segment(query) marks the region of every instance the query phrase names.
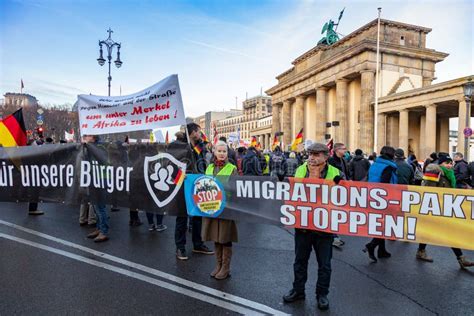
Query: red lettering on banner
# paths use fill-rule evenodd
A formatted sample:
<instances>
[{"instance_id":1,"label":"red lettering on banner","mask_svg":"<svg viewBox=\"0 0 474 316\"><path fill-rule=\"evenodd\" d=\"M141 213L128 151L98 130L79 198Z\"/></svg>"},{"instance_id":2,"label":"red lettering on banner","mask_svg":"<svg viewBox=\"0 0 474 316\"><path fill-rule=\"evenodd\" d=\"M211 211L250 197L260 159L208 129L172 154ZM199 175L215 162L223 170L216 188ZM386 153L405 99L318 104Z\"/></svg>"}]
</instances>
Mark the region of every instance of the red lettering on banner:
<instances>
[{"instance_id":1,"label":"red lettering on banner","mask_svg":"<svg viewBox=\"0 0 474 316\"><path fill-rule=\"evenodd\" d=\"M114 118L123 117L127 115L127 112L116 112L112 113L106 114L106 118Z\"/></svg>"},{"instance_id":2,"label":"red lettering on banner","mask_svg":"<svg viewBox=\"0 0 474 316\"><path fill-rule=\"evenodd\" d=\"M156 103L155 106L147 107L143 108L142 106L138 106L134 107L133 111L132 111L131 115L136 115L140 114L147 113L155 112L165 110L170 108L170 102L168 101L164 104L162 104Z\"/></svg>"},{"instance_id":3,"label":"red lettering on banner","mask_svg":"<svg viewBox=\"0 0 474 316\"><path fill-rule=\"evenodd\" d=\"M167 120L171 119L170 118L169 114L164 115L160 115L156 114L153 116L146 116L145 119L145 123L150 123L160 121Z\"/></svg>"},{"instance_id":4,"label":"red lettering on banner","mask_svg":"<svg viewBox=\"0 0 474 316\"><path fill-rule=\"evenodd\" d=\"M95 114L97 115L87 115L86 118L88 120L101 119L101 115L99 114Z\"/></svg>"},{"instance_id":5,"label":"red lettering on banner","mask_svg":"<svg viewBox=\"0 0 474 316\"><path fill-rule=\"evenodd\" d=\"M101 129L113 127L122 127L126 125L126 122L122 121L123 122L116 120L112 122L101 121L97 122L92 128Z\"/></svg>"}]
</instances>

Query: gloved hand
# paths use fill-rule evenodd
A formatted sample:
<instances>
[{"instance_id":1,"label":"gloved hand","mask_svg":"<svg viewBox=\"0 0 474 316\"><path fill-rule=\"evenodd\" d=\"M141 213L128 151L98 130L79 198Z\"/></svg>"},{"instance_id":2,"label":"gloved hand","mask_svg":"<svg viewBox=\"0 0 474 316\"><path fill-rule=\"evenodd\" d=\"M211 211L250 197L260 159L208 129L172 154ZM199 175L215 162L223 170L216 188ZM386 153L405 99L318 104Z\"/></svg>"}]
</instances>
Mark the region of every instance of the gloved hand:
<instances>
[{"instance_id":1,"label":"gloved hand","mask_svg":"<svg viewBox=\"0 0 474 316\"><path fill-rule=\"evenodd\" d=\"M333 178L333 182L334 181L336 185L339 184L340 181L344 179L343 178L339 176L337 176Z\"/></svg>"}]
</instances>

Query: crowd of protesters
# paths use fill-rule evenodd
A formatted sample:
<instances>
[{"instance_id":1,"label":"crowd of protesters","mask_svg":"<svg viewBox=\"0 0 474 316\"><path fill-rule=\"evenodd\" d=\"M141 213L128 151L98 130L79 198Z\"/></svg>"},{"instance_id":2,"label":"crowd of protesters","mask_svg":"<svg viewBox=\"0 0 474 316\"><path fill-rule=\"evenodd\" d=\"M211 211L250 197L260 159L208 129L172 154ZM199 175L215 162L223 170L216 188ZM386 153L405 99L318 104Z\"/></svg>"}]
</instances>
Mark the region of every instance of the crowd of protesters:
<instances>
[{"instance_id":1,"label":"crowd of protesters","mask_svg":"<svg viewBox=\"0 0 474 316\"><path fill-rule=\"evenodd\" d=\"M254 146L232 148L223 136L214 144L204 144L200 126L191 122L187 127L187 133L177 132L176 143L189 143L192 148L200 145L201 151L192 150L195 162L194 172L210 175L229 176L233 175L274 177L281 181L286 177L327 179L338 183L342 180L466 189L474 188L474 163L465 162L462 153L456 153L452 159L448 153L432 153L421 165L413 153L406 157L403 149L384 146L379 153L366 154L359 148L352 153L343 143L337 143L331 148L321 143L312 143L300 152L283 150L278 144L271 150L261 150ZM236 222L232 220L177 216L175 226L176 257L180 260L187 260L188 256L185 248L187 231L191 232L194 253L214 255L216 259L216 266L209 275L219 280L225 279L231 274L232 244L238 241L238 231ZM318 275L316 293L318 308L324 310L329 308L328 294L331 276L332 247L340 248L345 244L337 235L313 230L295 229L294 239L295 243L294 280L291 290L283 296L284 302L291 303L305 298L305 284L307 280L308 262L313 248L316 253L318 268ZM83 226L87 225L97 227L86 237L93 238L96 243L108 240L108 217L105 203L100 198L98 203L81 205L79 212L79 224ZM391 253L386 249L385 239L373 238L363 249L371 262L375 263L380 259L391 258ZM150 232L167 230L162 215L146 212ZM462 249L452 248L461 269L474 266L463 254ZM427 253L425 244L419 244L416 256L418 260L429 262L435 261ZM138 226L142 224L137 210L130 210L130 226ZM38 216L44 213L37 209L37 203L30 203L29 214ZM82 141L99 144L99 139L95 136L86 136ZM214 251L205 245L205 241L214 242ZM115 206L112 211L118 210Z\"/></svg>"}]
</instances>

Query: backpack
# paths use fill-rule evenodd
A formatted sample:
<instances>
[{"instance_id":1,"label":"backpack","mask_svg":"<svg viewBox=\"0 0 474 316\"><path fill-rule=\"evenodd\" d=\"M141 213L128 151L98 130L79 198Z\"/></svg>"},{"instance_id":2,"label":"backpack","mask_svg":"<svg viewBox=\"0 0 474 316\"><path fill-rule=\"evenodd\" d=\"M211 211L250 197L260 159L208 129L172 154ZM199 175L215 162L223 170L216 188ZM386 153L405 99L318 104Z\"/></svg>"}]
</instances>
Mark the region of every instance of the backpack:
<instances>
[{"instance_id":1,"label":"backpack","mask_svg":"<svg viewBox=\"0 0 474 316\"><path fill-rule=\"evenodd\" d=\"M416 166L415 165L414 172L414 179L417 180L422 180L423 178L423 172L420 167Z\"/></svg>"}]
</instances>

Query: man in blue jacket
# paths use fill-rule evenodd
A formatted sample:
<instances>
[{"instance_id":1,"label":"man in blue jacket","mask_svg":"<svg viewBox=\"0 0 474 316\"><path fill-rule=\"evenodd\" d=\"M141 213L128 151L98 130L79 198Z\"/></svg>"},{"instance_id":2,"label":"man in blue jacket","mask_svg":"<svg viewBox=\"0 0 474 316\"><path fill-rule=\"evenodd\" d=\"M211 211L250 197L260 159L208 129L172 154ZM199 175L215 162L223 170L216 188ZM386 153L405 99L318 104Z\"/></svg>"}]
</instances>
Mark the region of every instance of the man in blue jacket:
<instances>
[{"instance_id":1,"label":"man in blue jacket","mask_svg":"<svg viewBox=\"0 0 474 316\"><path fill-rule=\"evenodd\" d=\"M369 170L368 182L379 183L387 183L396 184L398 183L397 170L397 166L393 160L395 155L395 148L388 146L384 146L381 150L380 155L371 166ZM377 262L374 252L376 247L378 246L378 258L388 258L392 255L385 249L385 239L379 238L373 238L366 246L363 251L368 253L369 258L373 263Z\"/></svg>"}]
</instances>

